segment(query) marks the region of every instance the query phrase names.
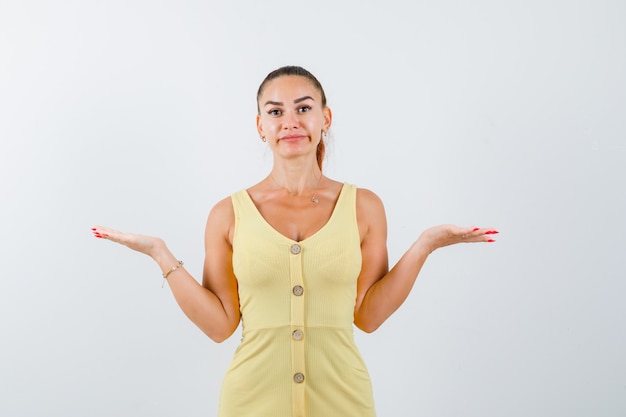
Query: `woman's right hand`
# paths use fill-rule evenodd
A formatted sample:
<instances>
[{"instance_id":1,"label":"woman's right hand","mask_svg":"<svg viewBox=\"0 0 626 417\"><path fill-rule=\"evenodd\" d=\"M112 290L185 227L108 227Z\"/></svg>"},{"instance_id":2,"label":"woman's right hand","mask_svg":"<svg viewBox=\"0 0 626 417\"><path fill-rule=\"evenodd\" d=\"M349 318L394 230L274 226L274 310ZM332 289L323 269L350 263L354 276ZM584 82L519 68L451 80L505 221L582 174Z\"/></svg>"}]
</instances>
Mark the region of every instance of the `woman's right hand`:
<instances>
[{"instance_id":1,"label":"woman's right hand","mask_svg":"<svg viewBox=\"0 0 626 417\"><path fill-rule=\"evenodd\" d=\"M157 252L165 247L165 243L162 239L155 237L142 235L138 234L121 232L116 230L100 226L96 226L91 229L96 238L106 239L126 246L134 250L145 254L154 258Z\"/></svg>"}]
</instances>

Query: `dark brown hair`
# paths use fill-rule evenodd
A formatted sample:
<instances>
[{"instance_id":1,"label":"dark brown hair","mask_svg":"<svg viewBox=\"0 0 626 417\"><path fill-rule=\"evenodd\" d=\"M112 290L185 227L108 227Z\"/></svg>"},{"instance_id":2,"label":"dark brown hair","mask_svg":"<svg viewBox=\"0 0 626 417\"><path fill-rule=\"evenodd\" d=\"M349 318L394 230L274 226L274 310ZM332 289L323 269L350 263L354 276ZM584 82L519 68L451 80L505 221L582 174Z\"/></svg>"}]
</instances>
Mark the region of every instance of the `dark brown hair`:
<instances>
[{"instance_id":1,"label":"dark brown hair","mask_svg":"<svg viewBox=\"0 0 626 417\"><path fill-rule=\"evenodd\" d=\"M259 87L257 94L257 110L260 114L259 100L267 84L271 81L282 76L300 76L309 80L313 86L321 94L321 99L322 107L325 108L327 104L326 96L323 87L316 77L309 71L299 66L283 66L269 73L262 82ZM317 147L316 156L319 168L322 169L322 165L325 153L325 144L322 137Z\"/></svg>"}]
</instances>

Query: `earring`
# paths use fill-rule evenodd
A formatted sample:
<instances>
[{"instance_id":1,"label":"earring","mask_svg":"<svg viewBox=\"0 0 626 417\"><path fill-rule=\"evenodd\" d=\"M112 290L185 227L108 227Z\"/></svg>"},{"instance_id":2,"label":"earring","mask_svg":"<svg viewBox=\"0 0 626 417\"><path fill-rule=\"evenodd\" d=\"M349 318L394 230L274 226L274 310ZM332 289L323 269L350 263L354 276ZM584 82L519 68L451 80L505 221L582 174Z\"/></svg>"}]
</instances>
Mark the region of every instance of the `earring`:
<instances>
[{"instance_id":1,"label":"earring","mask_svg":"<svg viewBox=\"0 0 626 417\"><path fill-rule=\"evenodd\" d=\"M326 140L328 135L327 132L328 131L322 131L322 140Z\"/></svg>"},{"instance_id":2,"label":"earring","mask_svg":"<svg viewBox=\"0 0 626 417\"><path fill-rule=\"evenodd\" d=\"M265 136L261 136L261 140L264 142L268 141L267 140Z\"/></svg>"}]
</instances>

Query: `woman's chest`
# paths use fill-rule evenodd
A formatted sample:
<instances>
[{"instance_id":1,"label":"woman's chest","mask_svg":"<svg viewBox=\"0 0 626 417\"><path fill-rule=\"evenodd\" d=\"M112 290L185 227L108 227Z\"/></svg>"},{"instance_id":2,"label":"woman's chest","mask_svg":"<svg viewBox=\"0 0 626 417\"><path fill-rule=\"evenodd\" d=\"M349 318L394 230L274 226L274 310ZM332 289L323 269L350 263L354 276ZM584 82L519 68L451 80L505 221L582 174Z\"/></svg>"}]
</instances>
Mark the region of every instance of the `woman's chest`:
<instances>
[{"instance_id":1,"label":"woman's chest","mask_svg":"<svg viewBox=\"0 0 626 417\"><path fill-rule=\"evenodd\" d=\"M268 224L280 234L294 241L302 241L310 237L322 229L329 221L331 217L333 209L333 205L329 202L319 201L318 203L314 203L309 200L295 198L276 201L269 201L257 206L258 211Z\"/></svg>"}]
</instances>

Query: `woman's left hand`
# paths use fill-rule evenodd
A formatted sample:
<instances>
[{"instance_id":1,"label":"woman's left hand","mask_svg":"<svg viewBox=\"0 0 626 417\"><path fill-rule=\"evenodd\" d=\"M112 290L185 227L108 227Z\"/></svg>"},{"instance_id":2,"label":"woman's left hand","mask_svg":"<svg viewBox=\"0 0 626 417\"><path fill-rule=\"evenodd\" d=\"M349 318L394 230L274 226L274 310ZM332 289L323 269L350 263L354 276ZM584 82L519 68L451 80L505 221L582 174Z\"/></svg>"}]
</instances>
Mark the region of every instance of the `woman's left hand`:
<instances>
[{"instance_id":1,"label":"woman's left hand","mask_svg":"<svg viewBox=\"0 0 626 417\"><path fill-rule=\"evenodd\" d=\"M492 235L499 234L497 230L490 228L467 227L463 227L447 224L432 227L424 231L418 240L423 240L424 244L429 248L431 252L439 248L459 243L495 242Z\"/></svg>"},{"instance_id":2,"label":"woman's left hand","mask_svg":"<svg viewBox=\"0 0 626 417\"><path fill-rule=\"evenodd\" d=\"M166 248L165 244L162 239L155 237L123 232L100 226L96 226L91 229L95 237L112 241L128 247L129 248L155 258L158 253L162 253Z\"/></svg>"}]
</instances>

